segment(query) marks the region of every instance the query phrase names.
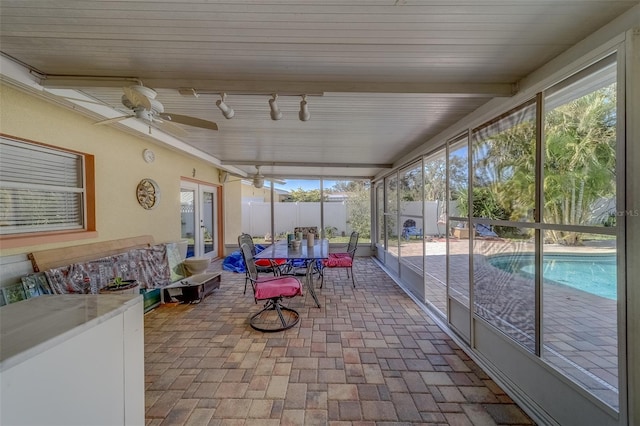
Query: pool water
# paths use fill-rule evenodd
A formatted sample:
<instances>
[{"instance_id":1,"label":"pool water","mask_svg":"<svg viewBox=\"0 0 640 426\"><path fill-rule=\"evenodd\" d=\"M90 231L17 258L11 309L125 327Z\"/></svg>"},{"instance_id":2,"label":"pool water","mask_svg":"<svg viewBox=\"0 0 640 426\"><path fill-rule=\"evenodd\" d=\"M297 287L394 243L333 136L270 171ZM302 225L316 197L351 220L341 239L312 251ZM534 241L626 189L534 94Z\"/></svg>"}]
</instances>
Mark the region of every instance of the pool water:
<instances>
[{"instance_id":1,"label":"pool water","mask_svg":"<svg viewBox=\"0 0 640 426\"><path fill-rule=\"evenodd\" d=\"M543 276L544 280L571 287L613 300L617 300L616 255L582 255L546 254L543 258ZM492 265L506 271L532 277L535 271L534 256L530 254L519 254L521 255L495 256L488 259Z\"/></svg>"}]
</instances>

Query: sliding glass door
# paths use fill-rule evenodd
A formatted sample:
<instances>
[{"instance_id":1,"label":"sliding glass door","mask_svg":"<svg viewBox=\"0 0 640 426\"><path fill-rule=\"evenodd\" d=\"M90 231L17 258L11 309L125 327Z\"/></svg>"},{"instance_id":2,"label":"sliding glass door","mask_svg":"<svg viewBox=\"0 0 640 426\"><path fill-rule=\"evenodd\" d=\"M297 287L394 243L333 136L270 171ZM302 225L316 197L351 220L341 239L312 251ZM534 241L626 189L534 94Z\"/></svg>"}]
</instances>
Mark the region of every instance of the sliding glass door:
<instances>
[{"instance_id":1,"label":"sliding glass door","mask_svg":"<svg viewBox=\"0 0 640 426\"><path fill-rule=\"evenodd\" d=\"M216 187L184 180L181 184L181 237L188 241L187 257L206 257L215 258L219 256L218 205L218 192Z\"/></svg>"}]
</instances>

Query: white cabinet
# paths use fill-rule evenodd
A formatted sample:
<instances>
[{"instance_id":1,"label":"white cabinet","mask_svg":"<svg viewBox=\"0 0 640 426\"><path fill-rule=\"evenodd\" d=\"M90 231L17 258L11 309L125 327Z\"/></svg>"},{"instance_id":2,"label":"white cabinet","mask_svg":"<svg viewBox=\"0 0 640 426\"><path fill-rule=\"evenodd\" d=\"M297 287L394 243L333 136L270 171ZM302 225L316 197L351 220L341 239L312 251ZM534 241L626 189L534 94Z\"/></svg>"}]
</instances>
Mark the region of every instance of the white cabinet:
<instances>
[{"instance_id":1,"label":"white cabinet","mask_svg":"<svg viewBox=\"0 0 640 426\"><path fill-rule=\"evenodd\" d=\"M144 347L143 300L140 295L51 295L27 300L0 308L1 352L0 377L0 425L144 425Z\"/></svg>"}]
</instances>

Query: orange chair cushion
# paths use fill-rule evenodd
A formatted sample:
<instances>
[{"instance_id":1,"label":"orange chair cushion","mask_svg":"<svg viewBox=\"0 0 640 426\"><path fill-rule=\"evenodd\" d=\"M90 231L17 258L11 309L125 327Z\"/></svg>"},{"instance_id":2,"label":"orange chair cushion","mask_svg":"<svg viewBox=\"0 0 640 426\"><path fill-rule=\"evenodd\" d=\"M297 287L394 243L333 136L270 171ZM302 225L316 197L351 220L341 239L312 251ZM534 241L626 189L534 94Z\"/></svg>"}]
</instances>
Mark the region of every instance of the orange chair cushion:
<instances>
[{"instance_id":1,"label":"orange chair cushion","mask_svg":"<svg viewBox=\"0 0 640 426\"><path fill-rule=\"evenodd\" d=\"M325 267L352 267L352 259L349 253L330 253L328 258L322 261Z\"/></svg>"},{"instance_id":2,"label":"orange chair cushion","mask_svg":"<svg viewBox=\"0 0 640 426\"><path fill-rule=\"evenodd\" d=\"M269 279L261 279L257 282L254 296L256 300L263 300L278 297L293 297L302 294L301 286L299 280L293 277L281 277L283 278Z\"/></svg>"}]
</instances>

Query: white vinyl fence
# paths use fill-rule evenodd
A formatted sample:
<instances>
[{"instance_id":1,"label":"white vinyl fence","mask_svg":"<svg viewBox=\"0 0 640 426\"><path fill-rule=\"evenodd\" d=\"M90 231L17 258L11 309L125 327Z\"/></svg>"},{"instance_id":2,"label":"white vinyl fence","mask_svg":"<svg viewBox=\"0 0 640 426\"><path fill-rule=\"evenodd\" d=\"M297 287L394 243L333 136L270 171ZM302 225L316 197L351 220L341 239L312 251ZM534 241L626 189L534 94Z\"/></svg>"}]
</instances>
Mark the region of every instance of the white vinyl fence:
<instances>
[{"instance_id":1,"label":"white vinyl fence","mask_svg":"<svg viewBox=\"0 0 640 426\"><path fill-rule=\"evenodd\" d=\"M293 232L295 227L317 226L320 230L320 202L282 202L274 204L275 226L276 236L288 232ZM255 237L264 236L270 233L270 216L271 207L269 202L251 201L242 201L242 232L246 232ZM336 227L335 235L349 235L352 230L348 223L348 210L345 202L324 202L324 227ZM424 235L437 235L445 232L443 225L438 223L439 212L442 208L437 201L428 201L424 203L425 223L425 230ZM420 202L403 202L403 214L418 216L422 215ZM422 228L421 220L416 220L418 228Z\"/></svg>"},{"instance_id":2,"label":"white vinyl fence","mask_svg":"<svg viewBox=\"0 0 640 426\"><path fill-rule=\"evenodd\" d=\"M276 235L291 232L297 227L316 226L320 229L320 202L284 202L282 203L274 203L275 229ZM242 202L242 231L254 236L264 236L270 233L270 211L271 207L269 203L254 201ZM347 207L345 202L325 202L324 207L324 228L333 227L337 229L336 234L340 234L350 235L351 229L347 223Z\"/></svg>"},{"instance_id":3,"label":"white vinyl fence","mask_svg":"<svg viewBox=\"0 0 640 426\"><path fill-rule=\"evenodd\" d=\"M438 223L443 211L443 206L441 202L437 201L424 201L424 227L420 217L422 215L421 206L422 202L416 201L412 201L408 202L404 201L401 204L400 227L401 229L405 221L410 219L416 221L416 227L424 229L423 236L436 235L441 235L447 233L443 222Z\"/></svg>"}]
</instances>

